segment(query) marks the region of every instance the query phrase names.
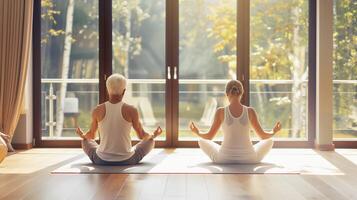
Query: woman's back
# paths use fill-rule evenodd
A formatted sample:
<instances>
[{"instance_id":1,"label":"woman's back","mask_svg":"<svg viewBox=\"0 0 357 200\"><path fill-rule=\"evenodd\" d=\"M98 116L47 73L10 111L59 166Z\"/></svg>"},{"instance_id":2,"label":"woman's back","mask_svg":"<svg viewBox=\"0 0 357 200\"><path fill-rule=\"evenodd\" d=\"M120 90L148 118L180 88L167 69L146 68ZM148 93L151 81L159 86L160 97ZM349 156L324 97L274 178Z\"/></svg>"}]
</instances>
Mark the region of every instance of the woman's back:
<instances>
[{"instance_id":1,"label":"woman's back","mask_svg":"<svg viewBox=\"0 0 357 200\"><path fill-rule=\"evenodd\" d=\"M271 137L281 129L281 125L278 121L271 132L267 132L262 129L256 113L254 109L241 105L241 99L244 93L243 84L237 80L230 80L226 86L226 96L230 103L230 105L224 108L220 108L217 110L211 127L207 133L201 133L198 127L192 122L189 125L192 131L201 138L198 142L201 149L210 157L213 162L222 163L256 163L261 161L265 155L269 152L273 145ZM212 141L211 141L221 126L223 129L224 136L222 146ZM251 124L257 134L262 140L253 146L250 139L250 126ZM232 110L236 116L232 115Z\"/></svg>"},{"instance_id":2,"label":"woman's back","mask_svg":"<svg viewBox=\"0 0 357 200\"><path fill-rule=\"evenodd\" d=\"M234 117L230 110L229 106L224 108L224 120L222 124L222 127L224 135L223 141L219 153L224 159L235 160L241 160L239 161L249 160L256 155L249 135L250 130L249 123L248 108L245 106L243 106L242 111L239 117Z\"/></svg>"}]
</instances>

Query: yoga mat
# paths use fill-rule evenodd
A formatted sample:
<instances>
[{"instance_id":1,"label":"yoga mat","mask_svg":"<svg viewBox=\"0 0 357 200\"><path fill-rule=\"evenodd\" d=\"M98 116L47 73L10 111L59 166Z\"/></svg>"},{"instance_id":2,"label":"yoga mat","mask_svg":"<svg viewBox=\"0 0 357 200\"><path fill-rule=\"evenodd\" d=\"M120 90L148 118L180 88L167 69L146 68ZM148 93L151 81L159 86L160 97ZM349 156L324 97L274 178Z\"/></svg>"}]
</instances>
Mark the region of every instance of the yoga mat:
<instances>
[{"instance_id":1,"label":"yoga mat","mask_svg":"<svg viewBox=\"0 0 357 200\"><path fill-rule=\"evenodd\" d=\"M326 160L312 150L303 151L300 153L285 151L282 154L277 151L272 151L260 164L220 164L212 163L208 157L199 149L154 149L150 154L145 157L139 164L126 166L102 166L92 164L88 157L84 155L80 158L57 169L51 172L54 174L126 174L302 174L341 174L340 171Z\"/></svg>"}]
</instances>

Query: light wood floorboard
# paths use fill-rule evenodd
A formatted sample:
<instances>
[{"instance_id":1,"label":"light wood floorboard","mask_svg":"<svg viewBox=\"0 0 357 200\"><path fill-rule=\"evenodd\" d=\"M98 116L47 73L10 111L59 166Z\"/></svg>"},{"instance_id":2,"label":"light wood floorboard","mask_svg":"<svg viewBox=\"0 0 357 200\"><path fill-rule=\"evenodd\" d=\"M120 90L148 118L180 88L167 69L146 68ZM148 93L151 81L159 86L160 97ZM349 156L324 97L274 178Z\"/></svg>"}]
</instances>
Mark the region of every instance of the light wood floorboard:
<instances>
[{"instance_id":1,"label":"light wood floorboard","mask_svg":"<svg viewBox=\"0 0 357 200\"><path fill-rule=\"evenodd\" d=\"M81 152L80 149L34 149L26 152L17 159L7 157L7 164L0 164L0 199L26 199L33 200L49 199L53 200L70 199L76 200L83 199L125 199L152 200L167 199L171 200L182 199L214 200L247 199L287 199L291 200L300 199L357 199L357 149L339 149L334 152L318 152L321 156L340 170L344 175L316 175L282 174L78 174L74 175L64 174L50 174L51 171L76 159ZM16 166L16 169L8 169L9 166Z\"/></svg>"}]
</instances>

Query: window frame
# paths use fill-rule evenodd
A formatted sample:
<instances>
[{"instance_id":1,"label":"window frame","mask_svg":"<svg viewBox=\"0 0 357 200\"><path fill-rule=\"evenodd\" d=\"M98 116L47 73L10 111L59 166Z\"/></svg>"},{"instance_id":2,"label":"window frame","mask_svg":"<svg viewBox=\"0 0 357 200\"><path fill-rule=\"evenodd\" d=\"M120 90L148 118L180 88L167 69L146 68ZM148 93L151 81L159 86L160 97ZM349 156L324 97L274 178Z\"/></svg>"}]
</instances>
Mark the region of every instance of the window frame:
<instances>
[{"instance_id":1,"label":"window frame","mask_svg":"<svg viewBox=\"0 0 357 200\"><path fill-rule=\"evenodd\" d=\"M313 148L315 143L316 135L316 0L309 0L308 17L308 69L308 126L306 139L277 139L273 147L290 148ZM107 99L105 87L105 83L106 77L112 73L112 27L111 10L112 0L99 1L99 66L100 74L99 78L100 86L99 84L100 97L99 102L103 102ZM237 23L239 23L242 30L236 30L242 34L238 34L237 43L237 58L244 58L237 60L237 78L242 81L244 86L249 92L249 67L241 67L244 66L249 66L249 38L249 15L250 1L244 0L237 0ZM178 141L178 78L176 82L166 82L166 126L168 135L166 141L157 141L157 147L198 147L197 141ZM33 39L32 48L33 57L32 61L33 69L33 102L41 102L41 25L41 0L34 0L33 21ZM166 24L166 75L167 73L167 66L178 66L178 32L179 28L178 19L178 0L166 0L166 11L167 15ZM34 143L36 147L80 147L80 140L43 140L41 136L41 105L37 103L33 103L33 133ZM334 143L337 148L349 148L357 146L357 141L350 141L333 140ZM249 105L249 95L244 96L244 103Z\"/></svg>"}]
</instances>

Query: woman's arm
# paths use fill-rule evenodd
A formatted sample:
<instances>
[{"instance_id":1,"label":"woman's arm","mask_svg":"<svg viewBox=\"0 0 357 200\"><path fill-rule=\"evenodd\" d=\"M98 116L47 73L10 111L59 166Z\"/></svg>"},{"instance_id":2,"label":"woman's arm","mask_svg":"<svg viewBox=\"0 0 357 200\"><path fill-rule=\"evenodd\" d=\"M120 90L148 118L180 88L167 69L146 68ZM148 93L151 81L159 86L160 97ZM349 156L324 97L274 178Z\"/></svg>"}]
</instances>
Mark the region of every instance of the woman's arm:
<instances>
[{"instance_id":1,"label":"woman's arm","mask_svg":"<svg viewBox=\"0 0 357 200\"><path fill-rule=\"evenodd\" d=\"M253 128L257 134L261 139L266 139L270 138L275 135L279 130L280 132L281 127L281 123L279 122L276 123L272 131L269 132L265 132L262 128L255 110L253 110L255 109L250 107L249 109L248 107L249 119L251 124Z\"/></svg>"},{"instance_id":2,"label":"woman's arm","mask_svg":"<svg viewBox=\"0 0 357 200\"><path fill-rule=\"evenodd\" d=\"M224 116L224 109L222 108L218 108L215 114L214 120L208 132L204 133L200 133L200 131L199 129L194 122L190 122L189 126L192 132L196 134L198 136L204 139L209 139L209 140L213 139L220 127L222 123Z\"/></svg>"}]
</instances>

